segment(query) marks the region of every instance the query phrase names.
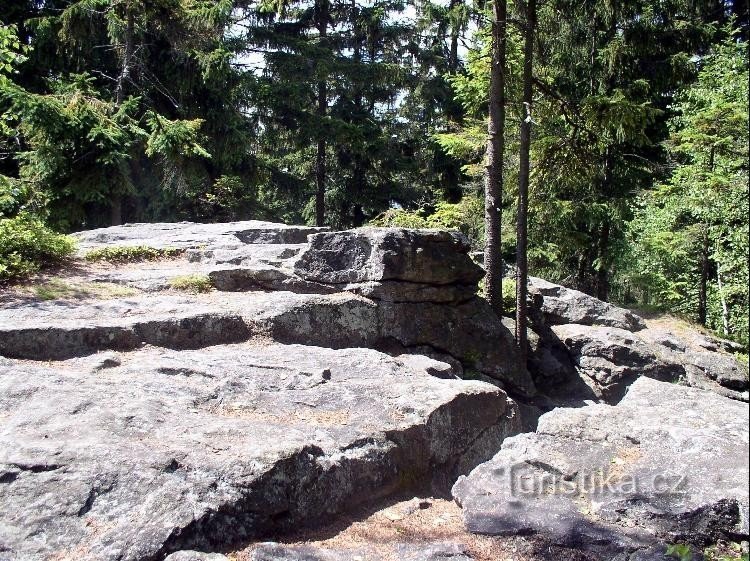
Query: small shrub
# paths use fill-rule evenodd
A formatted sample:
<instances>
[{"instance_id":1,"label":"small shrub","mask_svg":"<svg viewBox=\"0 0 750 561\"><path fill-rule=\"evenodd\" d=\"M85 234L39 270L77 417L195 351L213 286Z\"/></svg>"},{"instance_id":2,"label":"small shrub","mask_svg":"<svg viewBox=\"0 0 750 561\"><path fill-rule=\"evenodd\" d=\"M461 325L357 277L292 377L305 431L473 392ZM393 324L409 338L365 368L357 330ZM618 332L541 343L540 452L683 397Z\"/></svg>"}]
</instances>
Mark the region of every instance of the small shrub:
<instances>
[{"instance_id":1,"label":"small shrub","mask_svg":"<svg viewBox=\"0 0 750 561\"><path fill-rule=\"evenodd\" d=\"M146 246L111 246L92 250L86 253L83 257L90 262L129 263L136 262L151 261L176 257L184 253L183 249L167 247L168 248L157 248Z\"/></svg>"},{"instance_id":2,"label":"small shrub","mask_svg":"<svg viewBox=\"0 0 750 561\"><path fill-rule=\"evenodd\" d=\"M12 218L0 219L0 281L23 277L33 273L45 266L57 264L72 254L75 249L76 242L73 238L56 233L47 227L42 221L27 214L22 214Z\"/></svg>"},{"instance_id":3,"label":"small shrub","mask_svg":"<svg viewBox=\"0 0 750 561\"><path fill-rule=\"evenodd\" d=\"M381 227L396 227L422 229L429 227L426 219L421 216L420 211L409 211L402 209L390 209L371 221L371 225Z\"/></svg>"},{"instance_id":4,"label":"small shrub","mask_svg":"<svg viewBox=\"0 0 750 561\"><path fill-rule=\"evenodd\" d=\"M196 293L202 293L211 291L213 288L213 284L209 276L196 274L176 277L170 280L170 285L172 289Z\"/></svg>"},{"instance_id":5,"label":"small shrub","mask_svg":"<svg viewBox=\"0 0 750 561\"><path fill-rule=\"evenodd\" d=\"M516 280L507 277L502 279L502 289L503 309L504 315L515 316L516 308Z\"/></svg>"},{"instance_id":6,"label":"small shrub","mask_svg":"<svg viewBox=\"0 0 750 561\"><path fill-rule=\"evenodd\" d=\"M683 544L672 544L667 547L666 554L675 558L681 561L692 561L693 557L694 557L691 549L689 545Z\"/></svg>"}]
</instances>

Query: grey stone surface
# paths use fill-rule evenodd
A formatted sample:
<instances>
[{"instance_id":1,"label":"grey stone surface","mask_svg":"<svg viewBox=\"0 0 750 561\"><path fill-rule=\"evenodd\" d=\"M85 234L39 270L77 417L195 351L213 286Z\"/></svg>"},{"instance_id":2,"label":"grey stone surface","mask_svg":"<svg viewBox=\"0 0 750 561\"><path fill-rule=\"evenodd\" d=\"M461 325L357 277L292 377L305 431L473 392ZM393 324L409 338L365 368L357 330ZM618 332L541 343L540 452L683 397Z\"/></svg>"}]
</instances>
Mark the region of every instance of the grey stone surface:
<instances>
[{"instance_id":1,"label":"grey stone surface","mask_svg":"<svg viewBox=\"0 0 750 561\"><path fill-rule=\"evenodd\" d=\"M443 303L462 303L477 296L477 284L432 285L421 283L402 281L387 281L381 282L372 281L368 282L353 283L342 286L344 290L373 299L389 302L420 302Z\"/></svg>"},{"instance_id":2,"label":"grey stone surface","mask_svg":"<svg viewBox=\"0 0 750 561\"><path fill-rule=\"evenodd\" d=\"M394 339L406 347L428 346L457 358L463 363L465 373L481 373L501 382L509 392L528 397L536 395L536 389L529 373L520 363L512 334L502 323L483 299L475 298L461 304L450 306L427 303L407 303L395 304L381 303L378 308L381 314L382 336Z\"/></svg>"},{"instance_id":3,"label":"grey stone surface","mask_svg":"<svg viewBox=\"0 0 750 561\"><path fill-rule=\"evenodd\" d=\"M399 561L471 561L475 558L471 556L466 547L459 543L443 542L441 543L411 544L401 545L398 549Z\"/></svg>"},{"instance_id":4,"label":"grey stone surface","mask_svg":"<svg viewBox=\"0 0 750 561\"><path fill-rule=\"evenodd\" d=\"M79 249L83 254L90 250L110 246L145 246L157 248L165 248L169 247L188 250L201 248L222 249L235 249L247 244L305 244L308 235L325 231L327 228L300 226L294 226L258 221L242 221L238 222L205 224L188 222L170 223L136 223L79 232L75 236L79 242Z\"/></svg>"},{"instance_id":5,"label":"grey stone surface","mask_svg":"<svg viewBox=\"0 0 750 561\"><path fill-rule=\"evenodd\" d=\"M497 456L458 480L452 493L463 509L468 530L487 535L538 534L558 545L602 551L614 557L658 546L659 542L705 544L721 539L748 538L748 407L710 392L639 377L618 406L593 405L576 409L557 409L541 417L538 432L507 439Z\"/></svg>"},{"instance_id":6,"label":"grey stone surface","mask_svg":"<svg viewBox=\"0 0 750 561\"><path fill-rule=\"evenodd\" d=\"M399 561L473 561L473 558L462 544L450 542L424 542L426 543L396 544L394 552L374 552L370 549L325 549L320 547L300 545L293 546L274 543L261 544L256 547L250 557L251 561L389 561L395 558Z\"/></svg>"},{"instance_id":7,"label":"grey stone surface","mask_svg":"<svg viewBox=\"0 0 750 561\"><path fill-rule=\"evenodd\" d=\"M693 389L638 379L643 376L674 380L747 401L747 373L724 351L737 351L732 343L711 337L646 330L637 315L576 292L532 278L532 303L538 313L529 337L531 374L519 362L509 320L500 321L475 293L482 271L469 259L466 238L449 232L379 229L333 232L250 221L237 223L128 225L78 234L82 252L115 244L183 248L180 259L86 269L79 280L124 285L147 293L108 299L84 298L46 302L0 298L0 441L0 560L159 560L178 549L174 561L211 558L188 550L225 551L228 545L322 522L354 506L426 480L439 490L496 453L505 438L534 428L541 413L558 405L617 399L636 381L622 404L556 411L541 418L540 433L511 439L499 454L462 483L470 530L496 532L499 518L513 531L537 532L539 525L550 525L550 546L537 533L529 559L617 561L663 560L654 539L689 534L698 540L747 535L747 483L747 463L738 463L737 454L747 453L746 405ZM566 501L546 493L522 510L512 497L499 508L491 501L506 492L497 481L504 464L520 456L525 476L602 472L650 476L673 460L692 474L687 492L675 498L647 490L643 496L588 495ZM256 560L352 561L359 553L265 544ZM428 541L400 545L399 561L470 560L460 544ZM171 281L186 274L208 276L215 290L205 294L176 293ZM371 552L361 552L365 561L378 561Z\"/></svg>"},{"instance_id":8,"label":"grey stone surface","mask_svg":"<svg viewBox=\"0 0 750 561\"><path fill-rule=\"evenodd\" d=\"M674 362L667 362L658 357L652 348L635 334L626 329L569 324L554 326L551 329L555 336L567 349L578 372L592 380L597 397L609 402L615 402L621 398L628 386L640 376L645 376L664 381L679 381L685 374L684 367Z\"/></svg>"},{"instance_id":9,"label":"grey stone surface","mask_svg":"<svg viewBox=\"0 0 750 561\"><path fill-rule=\"evenodd\" d=\"M354 561L358 559L363 561L372 557L365 557L365 554L356 550L340 551L323 549L310 546L291 546L273 543L261 544L251 553L250 561ZM378 561L376 558L371 561Z\"/></svg>"},{"instance_id":10,"label":"grey stone surface","mask_svg":"<svg viewBox=\"0 0 750 561\"><path fill-rule=\"evenodd\" d=\"M147 349L120 355L121 365L101 370L96 355L53 364L6 361L0 368L0 549L14 559L39 559L56 553L56 559L121 560L157 559L173 551L188 549L208 551L242 540L323 520L362 501L372 500L415 481L466 470L491 457L502 439L508 404L504 392L481 382L438 379L415 366L368 349L339 350L268 343L212 347L194 351Z\"/></svg>"},{"instance_id":11,"label":"grey stone surface","mask_svg":"<svg viewBox=\"0 0 750 561\"><path fill-rule=\"evenodd\" d=\"M229 558L224 555L216 553L208 553L186 550L173 553L165 557L165 561L229 561Z\"/></svg>"},{"instance_id":12,"label":"grey stone surface","mask_svg":"<svg viewBox=\"0 0 750 561\"><path fill-rule=\"evenodd\" d=\"M483 270L468 257L469 243L461 233L435 230L412 230L397 228L362 228L354 230L316 234L309 237L309 247L302 252L295 266L296 273L304 279L329 284L343 284L395 280L430 285L464 284L475 285L484 275Z\"/></svg>"},{"instance_id":13,"label":"grey stone surface","mask_svg":"<svg viewBox=\"0 0 750 561\"><path fill-rule=\"evenodd\" d=\"M649 328L638 333L639 338L651 344L653 350L662 360L680 365L686 370L683 382L691 386L712 391L724 396L747 402L750 385L748 381L748 368L727 352L727 349L735 349L734 345L724 341L698 334L687 333L680 336L658 329Z\"/></svg>"},{"instance_id":14,"label":"grey stone surface","mask_svg":"<svg viewBox=\"0 0 750 561\"><path fill-rule=\"evenodd\" d=\"M0 307L0 355L15 358L38 359L63 359L104 350L131 350L147 344L177 349L199 348L203 346L244 341L253 336L262 335L281 342L316 345L335 348L360 347L387 348L390 341L406 349L423 346L448 354L468 367L501 381L508 389L529 396L535 392L529 373L519 367L511 335L483 301L475 298L461 305L452 306L427 303L381 303L344 292L330 295L310 295L287 292L215 292L199 295L151 294L100 301L67 302L54 301L28 305Z\"/></svg>"},{"instance_id":15,"label":"grey stone surface","mask_svg":"<svg viewBox=\"0 0 750 561\"><path fill-rule=\"evenodd\" d=\"M613 327L633 331L637 331L646 327L644 320L628 310L620 308L579 291L571 289L534 277L529 277L529 292L533 299L534 295L541 296L541 301L537 304L544 320L548 325L569 324L576 324Z\"/></svg>"}]
</instances>

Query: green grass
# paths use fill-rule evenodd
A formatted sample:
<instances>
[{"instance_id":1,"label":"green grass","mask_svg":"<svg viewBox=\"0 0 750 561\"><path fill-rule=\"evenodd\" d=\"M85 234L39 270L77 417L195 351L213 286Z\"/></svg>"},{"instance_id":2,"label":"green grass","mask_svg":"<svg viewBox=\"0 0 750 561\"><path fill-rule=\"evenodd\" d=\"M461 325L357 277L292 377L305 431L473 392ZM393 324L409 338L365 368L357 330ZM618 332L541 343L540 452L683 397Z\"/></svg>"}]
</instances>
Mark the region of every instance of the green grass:
<instances>
[{"instance_id":1,"label":"green grass","mask_svg":"<svg viewBox=\"0 0 750 561\"><path fill-rule=\"evenodd\" d=\"M28 289L38 298L45 301L67 299L100 298L112 298L135 295L137 291L131 288L116 284L110 283L95 282L73 283L60 278L53 278L46 281L28 286Z\"/></svg>"},{"instance_id":2,"label":"green grass","mask_svg":"<svg viewBox=\"0 0 750 561\"><path fill-rule=\"evenodd\" d=\"M184 253L184 249L170 247L164 248L157 248L146 246L112 246L89 251L84 255L84 259L90 262L127 263L150 261L177 257Z\"/></svg>"},{"instance_id":3,"label":"green grass","mask_svg":"<svg viewBox=\"0 0 750 561\"><path fill-rule=\"evenodd\" d=\"M211 291L213 288L213 284L210 278L205 275L194 274L176 277L170 280L170 285L172 289L195 293L203 293Z\"/></svg>"}]
</instances>

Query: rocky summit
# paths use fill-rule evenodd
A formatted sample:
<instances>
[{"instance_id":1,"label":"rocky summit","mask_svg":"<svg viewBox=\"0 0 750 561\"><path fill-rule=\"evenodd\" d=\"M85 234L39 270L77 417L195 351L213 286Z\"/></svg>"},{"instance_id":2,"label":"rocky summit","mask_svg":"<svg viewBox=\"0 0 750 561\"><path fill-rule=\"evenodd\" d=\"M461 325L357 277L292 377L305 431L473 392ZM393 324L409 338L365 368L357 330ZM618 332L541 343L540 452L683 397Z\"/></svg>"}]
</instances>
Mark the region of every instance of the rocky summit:
<instances>
[{"instance_id":1,"label":"rocky summit","mask_svg":"<svg viewBox=\"0 0 750 561\"><path fill-rule=\"evenodd\" d=\"M561 559L667 561L669 545L682 544L697 553L712 545L739 543L748 539L748 377L736 344L693 331L672 330L579 292L530 278L529 361L521 365L511 334L512 320L498 318L476 291L484 271L469 258L469 243L461 234L431 230L366 228L341 232L252 221L221 224L134 224L79 233L79 257L70 267L0 292L0 560L265 561L464 561Z\"/></svg>"}]
</instances>

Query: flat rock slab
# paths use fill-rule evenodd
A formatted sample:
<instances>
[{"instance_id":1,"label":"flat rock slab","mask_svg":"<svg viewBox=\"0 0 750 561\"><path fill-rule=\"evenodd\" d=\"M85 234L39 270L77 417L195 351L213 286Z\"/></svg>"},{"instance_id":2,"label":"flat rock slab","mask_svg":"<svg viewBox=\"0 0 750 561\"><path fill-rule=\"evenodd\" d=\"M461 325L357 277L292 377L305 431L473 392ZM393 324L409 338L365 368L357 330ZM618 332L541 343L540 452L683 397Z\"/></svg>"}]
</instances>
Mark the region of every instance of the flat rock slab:
<instances>
[{"instance_id":1,"label":"flat rock slab","mask_svg":"<svg viewBox=\"0 0 750 561\"><path fill-rule=\"evenodd\" d=\"M318 522L353 505L443 473L450 474L469 469L492 456L507 431L508 402L503 392L486 383L434 378L419 363L404 361L367 349L336 350L302 346L242 344L179 352L152 348L130 353L111 353L46 364L2 359L0 372L0 559L151 560L179 550L215 551L232 543Z\"/></svg>"},{"instance_id":2,"label":"flat rock slab","mask_svg":"<svg viewBox=\"0 0 750 561\"><path fill-rule=\"evenodd\" d=\"M395 551L379 554L366 549L354 549L344 550L326 549L310 546L291 546L269 543L258 546L250 556L250 561L473 561L474 559L461 544L453 543L442 543L400 544L391 548Z\"/></svg>"},{"instance_id":3,"label":"flat rock slab","mask_svg":"<svg viewBox=\"0 0 750 561\"><path fill-rule=\"evenodd\" d=\"M294 226L258 221L242 221L236 222L207 224L186 222L172 223L136 223L79 232L74 235L79 240L79 249L83 254L94 249L116 246L144 246L156 248L199 249L230 249L237 248L245 244L301 244L306 243L308 235L325 231L327 228L301 226Z\"/></svg>"},{"instance_id":4,"label":"flat rock slab","mask_svg":"<svg viewBox=\"0 0 750 561\"><path fill-rule=\"evenodd\" d=\"M15 358L39 360L64 359L104 350L132 350L146 344L177 349L194 349L209 345L240 342L261 335L283 343L306 344L337 348L360 347L385 347L392 343L400 348L399 353L424 345L448 354L475 370L490 376L521 394L534 394L534 386L527 371L519 367L510 333L484 302L476 298L456 306L427 303L381 303L346 292L326 295L285 292L213 292L205 294L145 294L127 298L75 302L55 301L0 307L0 355Z\"/></svg>"},{"instance_id":5,"label":"flat rock slab","mask_svg":"<svg viewBox=\"0 0 750 561\"><path fill-rule=\"evenodd\" d=\"M453 489L454 498L462 505L468 530L488 535L539 534L555 543L587 550L603 549L613 556L649 548L660 540L670 543L686 542L703 545L722 539L748 539L748 409L747 405L701 390L640 377L617 406L593 405L575 409L557 409L541 417L537 433L524 434L505 441L500 452L490 461L476 468L469 476L460 478Z\"/></svg>"}]
</instances>

